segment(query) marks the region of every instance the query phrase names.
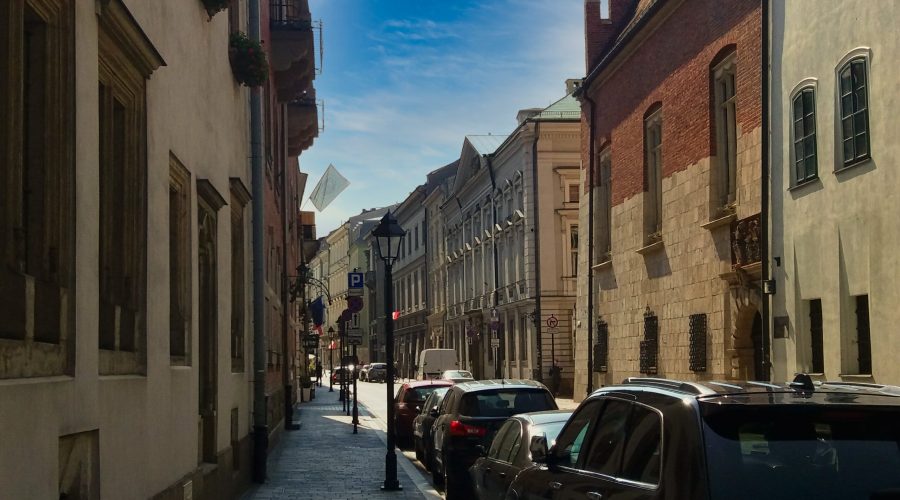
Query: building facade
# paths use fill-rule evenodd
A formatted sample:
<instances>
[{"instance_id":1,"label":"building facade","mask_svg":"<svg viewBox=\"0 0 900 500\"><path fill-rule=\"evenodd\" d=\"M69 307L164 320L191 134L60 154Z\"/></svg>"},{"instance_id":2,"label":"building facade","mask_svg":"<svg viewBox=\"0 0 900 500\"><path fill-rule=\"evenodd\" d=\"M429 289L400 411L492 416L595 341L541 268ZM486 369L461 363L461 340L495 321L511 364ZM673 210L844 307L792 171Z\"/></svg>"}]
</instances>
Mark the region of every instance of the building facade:
<instances>
[{"instance_id":1,"label":"building facade","mask_svg":"<svg viewBox=\"0 0 900 500\"><path fill-rule=\"evenodd\" d=\"M582 178L587 188L580 201L581 245L578 287L575 398L580 399L591 389L640 374L683 379L768 379L768 369L761 344L762 334L760 275L762 6L760 1L719 1L589 0L585 4L586 60L588 75L579 92L583 114ZM685 30L685 26L706 26L704 30Z\"/></svg>"},{"instance_id":2,"label":"building facade","mask_svg":"<svg viewBox=\"0 0 900 500\"><path fill-rule=\"evenodd\" d=\"M897 72L890 61L900 46L892 25L900 11L895 3L812 1L773 2L771 14L771 76L772 254L776 293L773 298L772 352L775 379L787 379L796 372L812 373L815 379L890 384L900 384L900 368L894 360L900 341L892 326L898 323L896 277L900 264L895 249L900 236L894 215L900 202L892 189L900 182L894 165L900 163L900 149L887 133L900 106L896 93Z\"/></svg>"},{"instance_id":3,"label":"building facade","mask_svg":"<svg viewBox=\"0 0 900 500\"><path fill-rule=\"evenodd\" d=\"M399 224L406 232L400 250L399 258L395 262L392 270L395 310L400 313L394 324L394 337L395 359L401 377L414 378L418 353L430 345L426 332L427 328L426 287L427 276L426 259L426 212L424 204L426 196L426 184L415 188L397 208L394 214Z\"/></svg>"},{"instance_id":4,"label":"building facade","mask_svg":"<svg viewBox=\"0 0 900 500\"><path fill-rule=\"evenodd\" d=\"M427 194L424 203L426 214L426 307L428 311L426 336L428 337L427 344L434 348L447 348L448 344L445 334L445 329L447 306L447 258L444 220L441 209L442 205L446 202L458 168L458 160L427 174L426 189Z\"/></svg>"}]
</instances>

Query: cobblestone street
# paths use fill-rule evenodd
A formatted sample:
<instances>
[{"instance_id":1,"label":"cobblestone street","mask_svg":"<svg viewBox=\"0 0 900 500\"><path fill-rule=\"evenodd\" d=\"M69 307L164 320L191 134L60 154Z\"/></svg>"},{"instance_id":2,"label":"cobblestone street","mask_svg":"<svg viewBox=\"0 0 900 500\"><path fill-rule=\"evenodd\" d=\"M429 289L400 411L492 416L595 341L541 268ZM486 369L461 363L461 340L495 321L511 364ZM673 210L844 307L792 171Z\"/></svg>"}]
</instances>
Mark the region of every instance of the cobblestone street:
<instances>
[{"instance_id":1,"label":"cobblestone street","mask_svg":"<svg viewBox=\"0 0 900 500\"><path fill-rule=\"evenodd\" d=\"M316 400L298 405L299 418L295 417L301 424L300 430L286 432L268 460L268 481L264 484L253 487L243 496L243 500L311 499L438 499L425 480L398 449L398 478L403 488L401 492L381 492L380 487L384 479L385 443L384 424L360 403L358 435L352 434L352 418L343 413L338 391L328 393L328 386L316 388Z\"/></svg>"}]
</instances>

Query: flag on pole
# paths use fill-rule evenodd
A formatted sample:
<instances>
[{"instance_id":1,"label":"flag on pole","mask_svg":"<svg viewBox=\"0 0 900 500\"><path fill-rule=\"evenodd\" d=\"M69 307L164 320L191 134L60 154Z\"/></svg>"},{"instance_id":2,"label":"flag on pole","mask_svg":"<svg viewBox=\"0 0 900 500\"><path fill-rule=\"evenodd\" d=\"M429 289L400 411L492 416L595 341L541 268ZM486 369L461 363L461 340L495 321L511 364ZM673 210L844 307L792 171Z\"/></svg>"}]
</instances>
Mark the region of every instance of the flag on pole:
<instances>
[{"instance_id":1,"label":"flag on pole","mask_svg":"<svg viewBox=\"0 0 900 500\"><path fill-rule=\"evenodd\" d=\"M311 194L310 199L317 210L321 212L349 185L349 181L341 175L333 165L330 163L328 167Z\"/></svg>"},{"instance_id":2,"label":"flag on pole","mask_svg":"<svg viewBox=\"0 0 900 500\"><path fill-rule=\"evenodd\" d=\"M397 320L399 319L400 315L400 311L398 310L392 312L392 319L396 321Z\"/></svg>"}]
</instances>

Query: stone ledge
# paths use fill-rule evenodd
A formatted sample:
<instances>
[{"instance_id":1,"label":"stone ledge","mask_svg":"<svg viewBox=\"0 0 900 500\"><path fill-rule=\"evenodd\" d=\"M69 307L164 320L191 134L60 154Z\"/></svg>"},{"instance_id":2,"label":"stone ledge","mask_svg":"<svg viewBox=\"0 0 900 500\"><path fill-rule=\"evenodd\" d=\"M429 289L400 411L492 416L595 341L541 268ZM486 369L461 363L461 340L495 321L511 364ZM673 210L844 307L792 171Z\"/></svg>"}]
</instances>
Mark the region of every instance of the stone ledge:
<instances>
[{"instance_id":1,"label":"stone ledge","mask_svg":"<svg viewBox=\"0 0 900 500\"><path fill-rule=\"evenodd\" d=\"M736 219L736 213L732 213L716 219L713 219L701 225L702 229L711 230L720 227L728 225Z\"/></svg>"},{"instance_id":2,"label":"stone ledge","mask_svg":"<svg viewBox=\"0 0 900 500\"><path fill-rule=\"evenodd\" d=\"M612 263L611 259L610 259L603 262L596 264L591 267L592 270L600 271L609 269L612 267Z\"/></svg>"},{"instance_id":3,"label":"stone ledge","mask_svg":"<svg viewBox=\"0 0 900 500\"><path fill-rule=\"evenodd\" d=\"M642 255L646 255L651 254L662 249L665 245L661 239L654 242L646 245L634 251Z\"/></svg>"}]
</instances>

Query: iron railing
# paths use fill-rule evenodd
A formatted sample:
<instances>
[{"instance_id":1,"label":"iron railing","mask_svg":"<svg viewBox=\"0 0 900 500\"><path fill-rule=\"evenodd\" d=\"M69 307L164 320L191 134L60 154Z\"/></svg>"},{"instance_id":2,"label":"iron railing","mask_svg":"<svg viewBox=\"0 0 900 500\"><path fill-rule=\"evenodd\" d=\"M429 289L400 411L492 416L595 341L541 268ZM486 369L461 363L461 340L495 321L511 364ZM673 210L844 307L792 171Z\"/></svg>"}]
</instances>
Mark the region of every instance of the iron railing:
<instances>
[{"instance_id":1,"label":"iron railing","mask_svg":"<svg viewBox=\"0 0 900 500\"><path fill-rule=\"evenodd\" d=\"M296 30L312 30L312 24L310 12L308 8L303 8L303 2L298 0L270 0L270 24L272 28L278 28Z\"/></svg>"},{"instance_id":2,"label":"iron railing","mask_svg":"<svg viewBox=\"0 0 900 500\"><path fill-rule=\"evenodd\" d=\"M707 327L708 323L706 314L694 314L689 316L689 356L690 370L694 372L705 372L707 369Z\"/></svg>"},{"instance_id":3,"label":"iron railing","mask_svg":"<svg viewBox=\"0 0 900 500\"><path fill-rule=\"evenodd\" d=\"M608 324L601 317L597 322L596 342L593 347L593 371L595 372L604 373L608 371Z\"/></svg>"},{"instance_id":4,"label":"iron railing","mask_svg":"<svg viewBox=\"0 0 900 500\"><path fill-rule=\"evenodd\" d=\"M644 340L640 341L640 373L651 375L658 373L658 317L652 312L648 306L644 314Z\"/></svg>"}]
</instances>

